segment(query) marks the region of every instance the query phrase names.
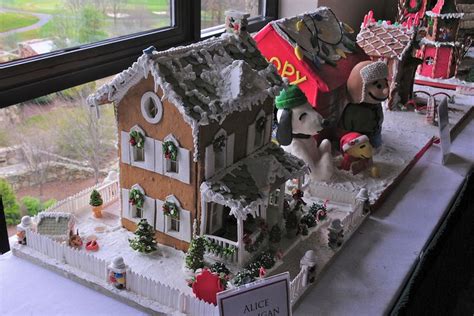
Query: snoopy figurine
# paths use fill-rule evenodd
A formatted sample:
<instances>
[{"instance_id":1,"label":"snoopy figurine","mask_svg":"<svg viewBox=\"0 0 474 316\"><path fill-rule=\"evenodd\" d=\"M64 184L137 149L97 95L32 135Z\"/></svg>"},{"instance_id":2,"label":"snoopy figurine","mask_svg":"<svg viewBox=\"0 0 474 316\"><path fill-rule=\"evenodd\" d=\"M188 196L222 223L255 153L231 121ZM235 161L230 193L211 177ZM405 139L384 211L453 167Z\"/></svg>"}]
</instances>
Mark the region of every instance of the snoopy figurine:
<instances>
[{"instance_id":1,"label":"snoopy figurine","mask_svg":"<svg viewBox=\"0 0 474 316\"><path fill-rule=\"evenodd\" d=\"M328 123L308 102L306 97L297 85L292 85L281 92L275 101L277 112L277 117L278 123L276 135L277 140L284 150L305 161L308 165L310 169L310 179L317 181L326 181L330 179L334 170L330 140L324 139L318 147L317 141L313 136L317 134L327 127Z\"/></svg>"}]
</instances>

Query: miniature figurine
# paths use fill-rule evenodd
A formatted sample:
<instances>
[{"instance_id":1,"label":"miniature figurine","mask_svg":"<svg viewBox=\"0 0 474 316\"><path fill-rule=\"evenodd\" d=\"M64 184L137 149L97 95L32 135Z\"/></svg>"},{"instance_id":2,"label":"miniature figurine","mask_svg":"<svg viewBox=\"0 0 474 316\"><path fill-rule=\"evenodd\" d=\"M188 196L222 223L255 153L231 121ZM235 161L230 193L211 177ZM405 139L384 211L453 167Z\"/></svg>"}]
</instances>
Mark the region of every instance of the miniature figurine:
<instances>
[{"instance_id":1,"label":"miniature figurine","mask_svg":"<svg viewBox=\"0 0 474 316\"><path fill-rule=\"evenodd\" d=\"M108 266L109 272L108 274L109 282L118 289L125 289L126 287L126 272L127 266L126 266L122 257L115 257L110 265Z\"/></svg>"},{"instance_id":2,"label":"miniature figurine","mask_svg":"<svg viewBox=\"0 0 474 316\"><path fill-rule=\"evenodd\" d=\"M330 228L329 226L328 231L329 231L328 236L328 245L331 249L335 249L341 246L343 242L344 238L344 237L343 227L340 220L336 219L331 222Z\"/></svg>"},{"instance_id":3,"label":"miniature figurine","mask_svg":"<svg viewBox=\"0 0 474 316\"><path fill-rule=\"evenodd\" d=\"M30 216L23 216L21 220L21 223L17 225L17 231L16 235L18 239L18 243L23 245L27 245L26 232L27 229L31 229L33 224Z\"/></svg>"},{"instance_id":4,"label":"miniature figurine","mask_svg":"<svg viewBox=\"0 0 474 316\"><path fill-rule=\"evenodd\" d=\"M340 169L347 170L351 170L354 175L370 167L371 176L375 178L379 176L378 168L373 163L372 157L373 155L373 149L367 136L356 132L350 132L341 137L340 144L341 150L343 153L343 158Z\"/></svg>"},{"instance_id":5,"label":"miniature figurine","mask_svg":"<svg viewBox=\"0 0 474 316\"><path fill-rule=\"evenodd\" d=\"M292 197L295 203L294 208L298 208L301 205L307 205L307 204L303 199L304 193L302 190L298 189L293 189L292 192Z\"/></svg>"},{"instance_id":6,"label":"miniature figurine","mask_svg":"<svg viewBox=\"0 0 474 316\"><path fill-rule=\"evenodd\" d=\"M79 232L77 229L76 234L73 234L71 230L69 241L69 243L68 241L69 246L74 248L79 249L82 247L83 243L83 242L79 234Z\"/></svg>"},{"instance_id":7,"label":"miniature figurine","mask_svg":"<svg viewBox=\"0 0 474 316\"><path fill-rule=\"evenodd\" d=\"M326 181L330 179L333 173L333 161L331 153L331 144L327 139L323 139L319 147L314 136L321 132L328 123L319 113L312 108L303 92L295 84L282 91L275 101L277 111L278 124L276 136L279 143L287 151L303 160L309 165L310 171L310 178L317 181Z\"/></svg>"},{"instance_id":8,"label":"miniature figurine","mask_svg":"<svg viewBox=\"0 0 474 316\"><path fill-rule=\"evenodd\" d=\"M381 103L387 99L389 95L389 91L387 79L388 73L387 65L383 62L379 61L378 62L364 61L356 65L352 70L347 82L347 86L350 102L346 107L342 115L340 122L340 127L348 131L356 132L367 135L373 147L377 148L382 144L381 129L382 131L383 113Z\"/></svg>"}]
</instances>

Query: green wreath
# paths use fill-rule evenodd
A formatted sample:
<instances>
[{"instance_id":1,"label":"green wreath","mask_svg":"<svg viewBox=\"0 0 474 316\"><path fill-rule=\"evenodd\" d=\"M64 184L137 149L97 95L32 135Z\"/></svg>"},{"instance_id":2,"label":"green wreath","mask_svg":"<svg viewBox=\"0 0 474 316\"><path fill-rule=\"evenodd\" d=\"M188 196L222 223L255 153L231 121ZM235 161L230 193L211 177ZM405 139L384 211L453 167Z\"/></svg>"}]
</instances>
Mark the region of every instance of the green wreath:
<instances>
[{"instance_id":1,"label":"green wreath","mask_svg":"<svg viewBox=\"0 0 474 316\"><path fill-rule=\"evenodd\" d=\"M175 144L171 141L165 141L162 145L163 152L166 159L172 159L170 160L175 161L177 160L178 150Z\"/></svg>"},{"instance_id":2,"label":"green wreath","mask_svg":"<svg viewBox=\"0 0 474 316\"><path fill-rule=\"evenodd\" d=\"M162 209L164 213L164 215L169 216L172 218L177 219L179 219L179 210L176 204L172 202L166 201L163 205Z\"/></svg>"},{"instance_id":3,"label":"green wreath","mask_svg":"<svg viewBox=\"0 0 474 316\"><path fill-rule=\"evenodd\" d=\"M143 207L145 198L143 193L140 190L136 189L132 189L129 194L129 202L130 204L135 205L139 208L141 208Z\"/></svg>"},{"instance_id":4,"label":"green wreath","mask_svg":"<svg viewBox=\"0 0 474 316\"><path fill-rule=\"evenodd\" d=\"M137 146L137 148L143 148L144 146L145 139L144 135L140 132L134 130L130 132L130 139L129 141L132 147Z\"/></svg>"},{"instance_id":5,"label":"green wreath","mask_svg":"<svg viewBox=\"0 0 474 316\"><path fill-rule=\"evenodd\" d=\"M411 0L405 0L404 7L407 11L407 12L412 13L417 13L420 9L422 4L422 0L416 0L416 5L413 7L410 6L410 4Z\"/></svg>"}]
</instances>

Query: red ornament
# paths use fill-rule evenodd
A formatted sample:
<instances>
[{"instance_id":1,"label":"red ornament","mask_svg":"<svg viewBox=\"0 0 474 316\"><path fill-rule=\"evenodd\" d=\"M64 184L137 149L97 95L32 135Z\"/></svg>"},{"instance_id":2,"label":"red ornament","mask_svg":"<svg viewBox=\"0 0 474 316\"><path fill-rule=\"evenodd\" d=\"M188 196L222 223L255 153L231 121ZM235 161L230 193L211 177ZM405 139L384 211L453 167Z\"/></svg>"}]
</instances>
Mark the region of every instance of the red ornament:
<instances>
[{"instance_id":1,"label":"red ornament","mask_svg":"<svg viewBox=\"0 0 474 316\"><path fill-rule=\"evenodd\" d=\"M259 272L259 277L262 278L266 275L266 271L264 267L260 267Z\"/></svg>"},{"instance_id":2,"label":"red ornament","mask_svg":"<svg viewBox=\"0 0 474 316\"><path fill-rule=\"evenodd\" d=\"M129 143L133 146L137 145L136 144L136 142L134 138L130 138Z\"/></svg>"},{"instance_id":3,"label":"red ornament","mask_svg":"<svg viewBox=\"0 0 474 316\"><path fill-rule=\"evenodd\" d=\"M208 269L204 268L202 272L196 275L196 280L192 286L193 292L196 296L198 298L208 303L213 303L211 304L217 305L217 301L216 294L224 290L224 288L218 275L211 273Z\"/></svg>"}]
</instances>

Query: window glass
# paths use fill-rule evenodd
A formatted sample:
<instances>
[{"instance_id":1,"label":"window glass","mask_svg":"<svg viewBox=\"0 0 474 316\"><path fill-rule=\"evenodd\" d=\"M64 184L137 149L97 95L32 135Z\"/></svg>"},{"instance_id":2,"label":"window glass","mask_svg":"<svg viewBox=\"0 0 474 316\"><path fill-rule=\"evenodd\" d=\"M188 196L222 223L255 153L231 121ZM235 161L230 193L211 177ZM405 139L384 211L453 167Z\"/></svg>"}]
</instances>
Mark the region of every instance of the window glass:
<instances>
[{"instance_id":1,"label":"window glass","mask_svg":"<svg viewBox=\"0 0 474 316\"><path fill-rule=\"evenodd\" d=\"M97 119L96 111L88 106L86 102L87 96L112 78L106 78L14 105L0 110L0 195L4 195L7 188L12 194L8 195L12 202L5 208L9 233L13 234L21 216L27 214L34 215L38 212L47 208L56 202L67 198L103 180L109 171L118 170L117 129L113 105L109 104L100 106L100 115ZM111 208L108 212L114 212Z\"/></svg>"},{"instance_id":2,"label":"window glass","mask_svg":"<svg viewBox=\"0 0 474 316\"><path fill-rule=\"evenodd\" d=\"M1 0L0 5L0 63L82 45L130 34L171 26L170 0L31 0Z\"/></svg>"},{"instance_id":3,"label":"window glass","mask_svg":"<svg viewBox=\"0 0 474 316\"><path fill-rule=\"evenodd\" d=\"M231 9L248 13L250 14L250 18L255 17L261 15L261 10L259 7L259 3L262 1L256 0L201 0L201 29L206 29L214 27L223 25L225 22L225 11Z\"/></svg>"}]
</instances>

